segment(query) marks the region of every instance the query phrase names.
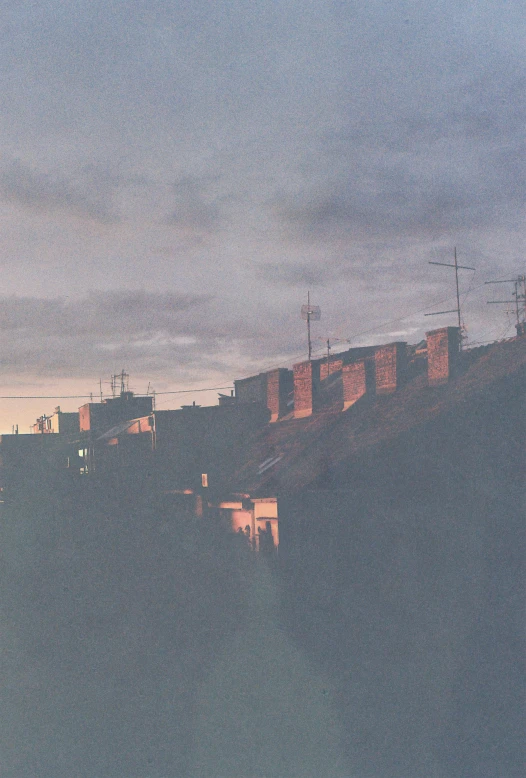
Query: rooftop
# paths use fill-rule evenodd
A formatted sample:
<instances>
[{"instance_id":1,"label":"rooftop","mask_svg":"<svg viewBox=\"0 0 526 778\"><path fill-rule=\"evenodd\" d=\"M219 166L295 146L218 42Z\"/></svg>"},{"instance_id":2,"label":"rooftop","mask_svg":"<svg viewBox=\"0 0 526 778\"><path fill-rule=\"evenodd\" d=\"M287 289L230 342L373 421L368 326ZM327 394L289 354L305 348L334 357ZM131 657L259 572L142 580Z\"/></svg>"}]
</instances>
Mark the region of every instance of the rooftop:
<instances>
[{"instance_id":1,"label":"rooftop","mask_svg":"<svg viewBox=\"0 0 526 778\"><path fill-rule=\"evenodd\" d=\"M362 454L451 413L461 414L472 404L499 396L503 385L511 386L511 391L524 395L526 372L526 337L521 337L463 352L461 373L442 386L430 387L425 373L417 374L396 392L386 396L366 395L348 410L321 410L305 418L295 419L288 417L276 424L268 425L249 437L239 451L233 471L237 474L229 480L225 469L225 479L235 491L248 492L253 496L277 493L281 487L300 489L308 487L328 468L337 468L348 459L357 458Z\"/></svg>"}]
</instances>

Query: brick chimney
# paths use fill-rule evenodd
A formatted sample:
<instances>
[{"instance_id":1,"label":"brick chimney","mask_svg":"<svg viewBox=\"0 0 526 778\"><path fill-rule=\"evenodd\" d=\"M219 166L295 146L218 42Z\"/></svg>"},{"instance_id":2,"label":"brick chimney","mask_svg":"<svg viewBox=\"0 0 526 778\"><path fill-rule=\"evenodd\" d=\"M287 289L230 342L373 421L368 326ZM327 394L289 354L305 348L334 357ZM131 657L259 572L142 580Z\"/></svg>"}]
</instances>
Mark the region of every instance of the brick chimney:
<instances>
[{"instance_id":1,"label":"brick chimney","mask_svg":"<svg viewBox=\"0 0 526 778\"><path fill-rule=\"evenodd\" d=\"M396 342L375 348L375 355L376 391L377 395L394 393L400 387L407 369L407 344L404 342Z\"/></svg>"},{"instance_id":2,"label":"brick chimney","mask_svg":"<svg viewBox=\"0 0 526 778\"><path fill-rule=\"evenodd\" d=\"M235 391L235 396L238 402L243 404L248 403L265 403L266 399L266 373L261 373L256 375L234 381Z\"/></svg>"},{"instance_id":3,"label":"brick chimney","mask_svg":"<svg viewBox=\"0 0 526 778\"><path fill-rule=\"evenodd\" d=\"M460 347L460 329L457 327L446 327L435 330L426 333L428 369L428 381L429 385L434 386L447 383L450 378L455 372L459 365Z\"/></svg>"},{"instance_id":4,"label":"brick chimney","mask_svg":"<svg viewBox=\"0 0 526 778\"><path fill-rule=\"evenodd\" d=\"M374 390L374 376L373 363L369 360L359 360L359 361L344 365L342 369L343 389L343 410L346 410L357 402L360 398Z\"/></svg>"},{"instance_id":5,"label":"brick chimney","mask_svg":"<svg viewBox=\"0 0 526 778\"><path fill-rule=\"evenodd\" d=\"M266 375L266 394L267 406L271 414L270 422L275 422L280 418L286 415L289 410L287 404L289 396L293 389L294 384L292 371L284 368L280 368L270 371Z\"/></svg>"},{"instance_id":6,"label":"brick chimney","mask_svg":"<svg viewBox=\"0 0 526 778\"><path fill-rule=\"evenodd\" d=\"M328 363L325 357L320 364L320 380L322 381L334 374L342 370L343 365L343 361L341 358L331 357Z\"/></svg>"},{"instance_id":7,"label":"brick chimney","mask_svg":"<svg viewBox=\"0 0 526 778\"><path fill-rule=\"evenodd\" d=\"M294 394L294 417L299 418L310 416L317 406L319 395L320 371L320 362L306 361L293 366Z\"/></svg>"}]
</instances>

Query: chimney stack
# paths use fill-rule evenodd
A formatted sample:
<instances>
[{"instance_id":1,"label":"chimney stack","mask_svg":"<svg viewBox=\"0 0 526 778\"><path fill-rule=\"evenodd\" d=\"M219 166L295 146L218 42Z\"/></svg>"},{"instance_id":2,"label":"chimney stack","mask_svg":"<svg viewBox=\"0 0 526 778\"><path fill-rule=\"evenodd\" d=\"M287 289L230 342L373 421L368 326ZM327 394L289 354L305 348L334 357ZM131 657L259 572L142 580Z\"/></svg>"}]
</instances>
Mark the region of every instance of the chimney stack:
<instances>
[{"instance_id":1,"label":"chimney stack","mask_svg":"<svg viewBox=\"0 0 526 778\"><path fill-rule=\"evenodd\" d=\"M294 417L299 418L310 416L317 407L319 396L320 370L320 362L306 361L293 366L294 394Z\"/></svg>"},{"instance_id":2,"label":"chimney stack","mask_svg":"<svg viewBox=\"0 0 526 778\"><path fill-rule=\"evenodd\" d=\"M288 411L287 403L289 395L292 391L294 384L292 371L284 368L280 368L270 371L266 375L266 402L271 415L270 422L275 422L280 418L286 415Z\"/></svg>"},{"instance_id":3,"label":"chimney stack","mask_svg":"<svg viewBox=\"0 0 526 778\"><path fill-rule=\"evenodd\" d=\"M394 393L402 384L407 368L407 344L404 342L396 342L375 348L375 356L376 392L378 395Z\"/></svg>"},{"instance_id":4,"label":"chimney stack","mask_svg":"<svg viewBox=\"0 0 526 778\"><path fill-rule=\"evenodd\" d=\"M343 410L346 410L357 402L360 398L374 390L374 376L373 363L369 360L361 360L344 365L342 369L343 391Z\"/></svg>"},{"instance_id":5,"label":"chimney stack","mask_svg":"<svg viewBox=\"0 0 526 778\"><path fill-rule=\"evenodd\" d=\"M445 384L455 372L459 364L461 336L459 327L445 327L440 329L434 330L426 333L428 369L428 382L430 386Z\"/></svg>"}]
</instances>

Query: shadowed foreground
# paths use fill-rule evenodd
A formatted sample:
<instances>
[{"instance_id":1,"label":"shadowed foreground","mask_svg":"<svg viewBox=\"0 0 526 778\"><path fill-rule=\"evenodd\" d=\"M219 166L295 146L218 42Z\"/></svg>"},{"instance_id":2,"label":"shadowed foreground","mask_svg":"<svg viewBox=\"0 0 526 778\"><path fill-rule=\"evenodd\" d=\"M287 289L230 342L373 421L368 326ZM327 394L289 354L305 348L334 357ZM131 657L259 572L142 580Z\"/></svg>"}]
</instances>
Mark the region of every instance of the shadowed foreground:
<instances>
[{"instance_id":1,"label":"shadowed foreground","mask_svg":"<svg viewBox=\"0 0 526 778\"><path fill-rule=\"evenodd\" d=\"M208 521L197 521L130 499L129 504L72 494L60 505L50 494L3 511L0 527L0 608L2 663L0 752L3 778L332 778L517 778L523 775L522 561L522 492L507 492L461 509L441 507L429 522L429 506L394 510L372 504L341 518L339 544L312 545L312 553L271 566L250 554L241 541Z\"/></svg>"},{"instance_id":2,"label":"shadowed foreground","mask_svg":"<svg viewBox=\"0 0 526 778\"><path fill-rule=\"evenodd\" d=\"M49 499L4 511L1 528L2 720L1 734L2 778L177 778L188 775L233 778L345 775L338 757L336 730L324 683L317 679L276 622L279 606L276 586L266 565L254 559L235 537L226 535L220 528L171 515L138 504L103 505L92 498L89 510L80 508L73 495L66 506Z\"/></svg>"}]
</instances>

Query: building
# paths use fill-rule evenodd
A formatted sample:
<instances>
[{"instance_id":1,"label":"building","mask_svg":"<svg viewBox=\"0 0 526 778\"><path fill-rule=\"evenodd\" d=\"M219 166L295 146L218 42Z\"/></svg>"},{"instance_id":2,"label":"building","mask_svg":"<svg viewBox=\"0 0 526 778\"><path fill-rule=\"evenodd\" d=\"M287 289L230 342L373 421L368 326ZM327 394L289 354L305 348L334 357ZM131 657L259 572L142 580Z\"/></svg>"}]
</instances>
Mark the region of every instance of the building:
<instances>
[{"instance_id":1,"label":"building","mask_svg":"<svg viewBox=\"0 0 526 778\"><path fill-rule=\"evenodd\" d=\"M427 332L426 341L414 347L402 342L356 348L326 358L298 363L290 370L280 368L235 382L235 394L210 407L184 406L178 410L153 410L153 399L122 391L120 396L81 406L78 414L63 414L58 407L52 417L42 417L35 426L42 435L1 437L0 447L5 473L17 470L7 463L16 461L29 476L38 457L74 476L88 476L104 487L167 496L190 513L220 517L234 532L245 535L253 548L272 547L290 551L316 537L316 543L345 534L342 524L350 521L348 507L373 499L390 503L417 500L438 504L447 493L473 481L469 474L490 466L486 457L493 457L503 478L518 479L524 464L524 402L526 338L518 337L488 346L461 351L459 328L447 327ZM51 446L36 442L44 438L54 439Z\"/></svg>"},{"instance_id":2,"label":"building","mask_svg":"<svg viewBox=\"0 0 526 778\"><path fill-rule=\"evenodd\" d=\"M122 422L150 415L153 408L153 396L139 396L129 391L123 391L119 396L104 399L99 403L89 402L79 408L79 422L80 432L87 432L93 436L101 433Z\"/></svg>"},{"instance_id":3,"label":"building","mask_svg":"<svg viewBox=\"0 0 526 778\"><path fill-rule=\"evenodd\" d=\"M32 434L60 434L68 436L76 436L80 431L79 416L79 412L63 412L58 405L51 416L43 415L37 419L31 430Z\"/></svg>"},{"instance_id":4,"label":"building","mask_svg":"<svg viewBox=\"0 0 526 778\"><path fill-rule=\"evenodd\" d=\"M461 352L458 328L448 327L428 332L425 351L398 342L343 355L333 373L321 372L321 360L294 366L294 401L289 413L276 424L267 425L239 451L229 479L225 473L232 495L243 494L243 506L227 497L220 506L224 516L230 510L232 527L237 531L256 500L275 500L282 549L292 550L312 541L318 546L345 534L343 524L352 522L352 506L369 503L401 504L413 501L437 506L448 496L464 501L468 483L471 494L486 488L481 473L486 467L518 488L524 475L524 423L526 375L526 339L520 338Z\"/></svg>"}]
</instances>

